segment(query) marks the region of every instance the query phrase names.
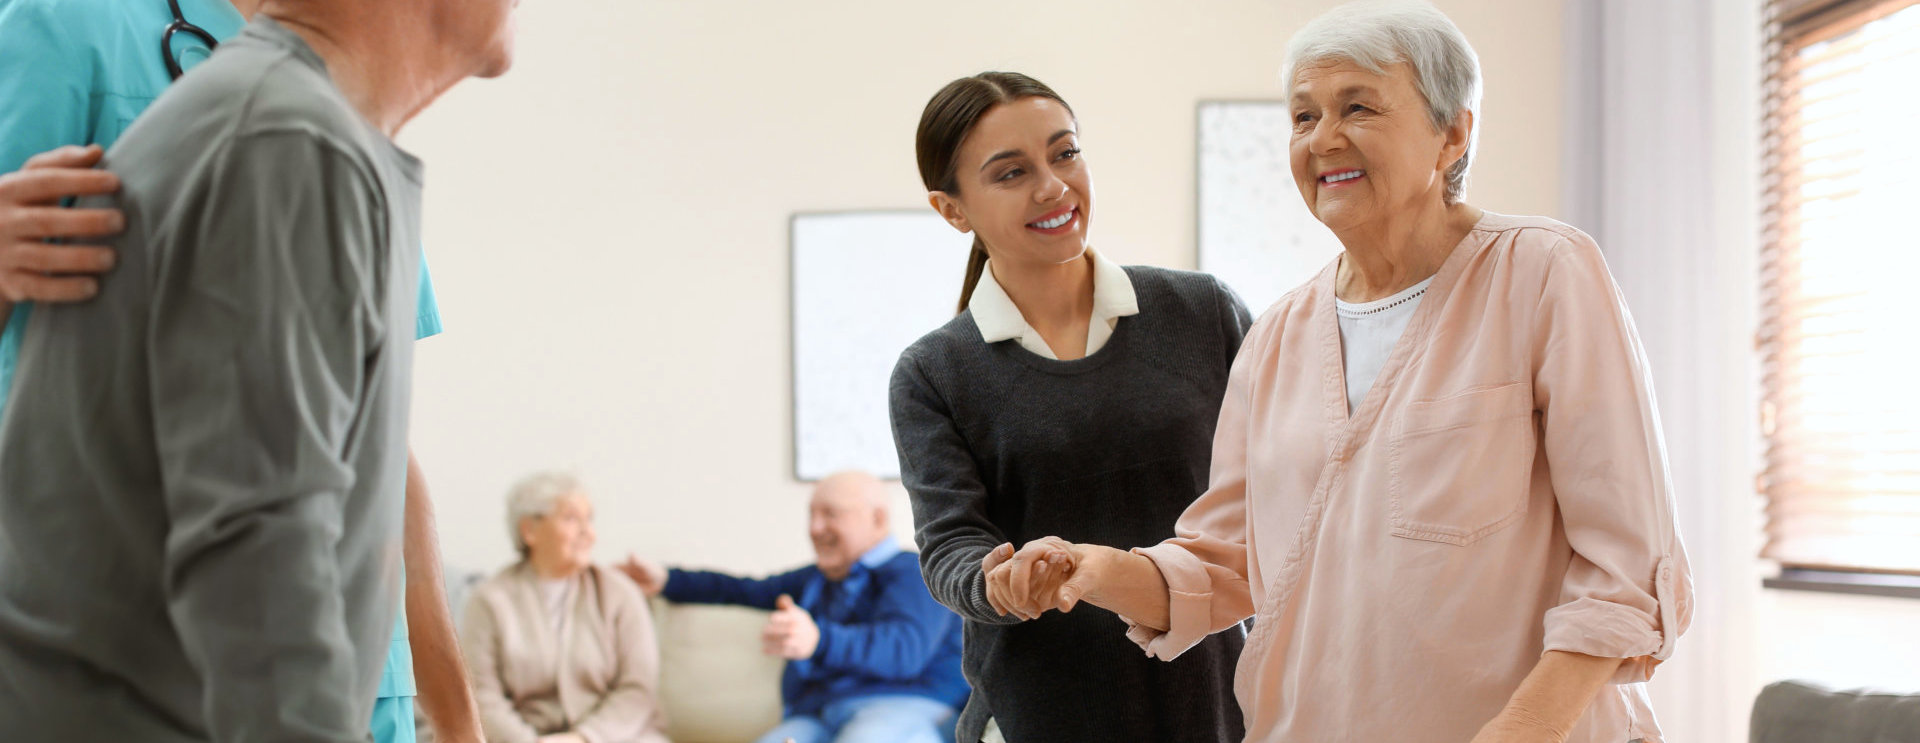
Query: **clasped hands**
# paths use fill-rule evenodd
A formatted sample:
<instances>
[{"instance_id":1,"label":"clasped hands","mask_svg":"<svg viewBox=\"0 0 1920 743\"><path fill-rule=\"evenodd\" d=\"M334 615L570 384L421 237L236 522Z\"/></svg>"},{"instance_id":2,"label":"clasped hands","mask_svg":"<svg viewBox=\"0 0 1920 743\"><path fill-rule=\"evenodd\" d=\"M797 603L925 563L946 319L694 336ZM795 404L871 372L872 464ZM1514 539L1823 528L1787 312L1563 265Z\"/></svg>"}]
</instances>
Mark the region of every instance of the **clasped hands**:
<instances>
[{"instance_id":1,"label":"clasped hands","mask_svg":"<svg viewBox=\"0 0 1920 743\"><path fill-rule=\"evenodd\" d=\"M1017 551L1010 543L1000 545L982 559L982 568L986 583L986 596L992 608L1002 616L1011 614L1023 620L1035 619L1048 610L1068 612L1093 590L1098 573L1097 554L1086 545L1078 545L1050 536L1029 542Z\"/></svg>"}]
</instances>

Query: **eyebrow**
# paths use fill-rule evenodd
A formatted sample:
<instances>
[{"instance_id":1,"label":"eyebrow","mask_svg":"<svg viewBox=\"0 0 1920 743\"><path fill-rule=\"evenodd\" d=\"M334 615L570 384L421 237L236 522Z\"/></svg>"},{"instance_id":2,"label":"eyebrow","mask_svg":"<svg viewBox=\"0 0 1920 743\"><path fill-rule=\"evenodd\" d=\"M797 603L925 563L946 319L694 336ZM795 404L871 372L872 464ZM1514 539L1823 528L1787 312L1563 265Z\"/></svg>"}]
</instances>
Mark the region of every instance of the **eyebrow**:
<instances>
[{"instance_id":1,"label":"eyebrow","mask_svg":"<svg viewBox=\"0 0 1920 743\"><path fill-rule=\"evenodd\" d=\"M1339 90L1336 97L1342 100L1352 99L1360 94L1378 95L1378 91L1372 86L1356 84L1347 86ZM1303 100L1312 100L1306 92L1296 92L1293 97L1294 102L1299 102Z\"/></svg>"},{"instance_id":2,"label":"eyebrow","mask_svg":"<svg viewBox=\"0 0 1920 743\"><path fill-rule=\"evenodd\" d=\"M979 169L982 171L986 170L988 166L1000 160L1018 156L1020 153L1016 150L1004 150L988 158ZM1062 129L1050 136L1046 143L1050 146L1059 140L1075 133L1073 129Z\"/></svg>"}]
</instances>

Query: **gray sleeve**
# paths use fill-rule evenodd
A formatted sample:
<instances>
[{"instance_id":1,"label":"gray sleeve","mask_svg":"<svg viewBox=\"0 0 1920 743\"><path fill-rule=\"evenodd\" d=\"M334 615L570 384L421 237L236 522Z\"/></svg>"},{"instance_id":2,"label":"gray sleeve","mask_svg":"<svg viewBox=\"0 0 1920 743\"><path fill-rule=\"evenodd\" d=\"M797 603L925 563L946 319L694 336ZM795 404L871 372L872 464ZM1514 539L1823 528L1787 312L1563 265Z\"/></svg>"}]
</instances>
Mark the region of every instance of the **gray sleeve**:
<instances>
[{"instance_id":1,"label":"gray sleeve","mask_svg":"<svg viewBox=\"0 0 1920 743\"><path fill-rule=\"evenodd\" d=\"M982 623L1016 624L1018 617L996 613L986 598L981 562L992 549L1009 540L989 518L988 496L971 452L942 401L910 355L902 355L890 382L890 415L900 463L902 483L911 497L923 575L931 596L966 619Z\"/></svg>"},{"instance_id":2,"label":"gray sleeve","mask_svg":"<svg viewBox=\"0 0 1920 743\"><path fill-rule=\"evenodd\" d=\"M206 683L203 703L213 739L341 743L366 740L361 655L349 637L341 567L343 503L356 475L346 462L367 380L363 371L380 333L376 299L384 274L376 236L385 226L371 177L338 152L305 133L244 137L216 156L202 193L184 200L157 252L148 339L152 407L169 527L163 567L170 615L190 660Z\"/></svg>"}]
</instances>

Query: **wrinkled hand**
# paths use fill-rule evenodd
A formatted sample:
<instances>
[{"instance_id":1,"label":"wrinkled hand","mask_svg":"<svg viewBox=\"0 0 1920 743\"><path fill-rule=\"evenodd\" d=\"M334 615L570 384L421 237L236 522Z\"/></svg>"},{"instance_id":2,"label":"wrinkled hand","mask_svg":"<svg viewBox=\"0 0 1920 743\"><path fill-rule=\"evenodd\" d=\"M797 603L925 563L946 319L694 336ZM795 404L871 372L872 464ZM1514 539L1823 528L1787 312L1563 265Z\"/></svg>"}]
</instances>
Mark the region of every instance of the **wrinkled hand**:
<instances>
[{"instance_id":1,"label":"wrinkled hand","mask_svg":"<svg viewBox=\"0 0 1920 743\"><path fill-rule=\"evenodd\" d=\"M626 562L617 566L617 569L634 581L648 597L656 596L662 592L668 578L668 571L663 565L649 561L642 561L629 552Z\"/></svg>"},{"instance_id":2,"label":"wrinkled hand","mask_svg":"<svg viewBox=\"0 0 1920 743\"><path fill-rule=\"evenodd\" d=\"M99 290L95 275L109 270L114 265L114 252L107 247L51 244L46 239L68 240L112 236L125 228L122 213L111 209L68 209L58 206L63 198L114 193L119 187L118 177L109 172L91 169L104 154L96 144L85 147L64 147L34 156L19 171L0 175L0 301L72 302L90 298Z\"/></svg>"},{"instance_id":3,"label":"wrinkled hand","mask_svg":"<svg viewBox=\"0 0 1920 743\"><path fill-rule=\"evenodd\" d=\"M988 556L997 563L989 569L983 561L983 569L987 570L987 595L990 604L1004 615L1011 613L1025 620L1036 619L1047 610L1070 611L1085 594L1093 573L1085 569L1086 562L1078 546L1056 537L1049 536L1028 543L1017 552L1012 551L1011 545L1003 545Z\"/></svg>"},{"instance_id":4,"label":"wrinkled hand","mask_svg":"<svg viewBox=\"0 0 1920 743\"><path fill-rule=\"evenodd\" d=\"M1558 731L1545 722L1507 709L1498 714L1480 730L1470 743L1564 743L1568 737L1567 732Z\"/></svg>"},{"instance_id":5,"label":"wrinkled hand","mask_svg":"<svg viewBox=\"0 0 1920 743\"><path fill-rule=\"evenodd\" d=\"M771 656L781 657L790 660L803 660L813 656L820 638L819 628L808 612L796 605L789 595L782 594L776 601L776 608L762 631L763 652Z\"/></svg>"}]
</instances>

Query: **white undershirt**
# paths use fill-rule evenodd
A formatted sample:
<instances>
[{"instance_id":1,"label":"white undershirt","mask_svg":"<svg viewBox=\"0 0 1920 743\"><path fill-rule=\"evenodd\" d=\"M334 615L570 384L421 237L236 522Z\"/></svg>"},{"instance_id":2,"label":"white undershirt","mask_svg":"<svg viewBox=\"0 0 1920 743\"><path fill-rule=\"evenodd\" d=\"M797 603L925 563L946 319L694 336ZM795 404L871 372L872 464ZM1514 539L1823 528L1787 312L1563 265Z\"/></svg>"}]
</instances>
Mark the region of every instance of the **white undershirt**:
<instances>
[{"instance_id":1,"label":"white undershirt","mask_svg":"<svg viewBox=\"0 0 1920 743\"><path fill-rule=\"evenodd\" d=\"M565 625L566 613L574 582L570 577L560 579L539 579L539 589L556 637L560 635Z\"/></svg>"},{"instance_id":2,"label":"white undershirt","mask_svg":"<svg viewBox=\"0 0 1920 743\"><path fill-rule=\"evenodd\" d=\"M1410 321L1432 279L1432 277L1392 296L1371 302L1356 304L1335 300L1343 353L1349 415L1356 409L1372 385Z\"/></svg>"}]
</instances>

